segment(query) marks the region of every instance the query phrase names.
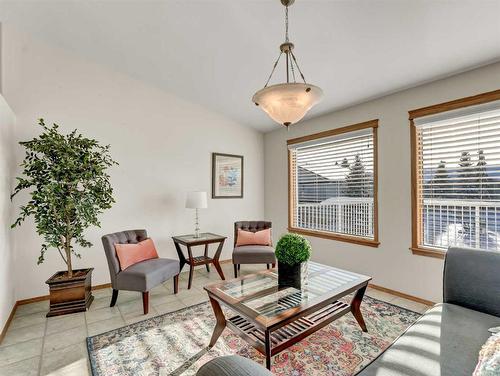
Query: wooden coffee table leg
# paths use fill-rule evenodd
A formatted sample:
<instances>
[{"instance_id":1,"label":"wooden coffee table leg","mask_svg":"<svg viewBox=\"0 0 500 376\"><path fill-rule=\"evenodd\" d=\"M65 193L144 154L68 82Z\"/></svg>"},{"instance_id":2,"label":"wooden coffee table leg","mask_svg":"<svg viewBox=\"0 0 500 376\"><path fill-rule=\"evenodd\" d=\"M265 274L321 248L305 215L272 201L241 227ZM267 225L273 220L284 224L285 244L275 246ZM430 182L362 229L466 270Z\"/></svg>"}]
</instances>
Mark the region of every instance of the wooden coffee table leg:
<instances>
[{"instance_id":1,"label":"wooden coffee table leg","mask_svg":"<svg viewBox=\"0 0 500 376\"><path fill-rule=\"evenodd\" d=\"M226 326L226 320L219 303L214 299L210 297L210 302L212 306L216 319L216 325L213 332L209 345L209 347L213 347L222 333Z\"/></svg>"},{"instance_id":2,"label":"wooden coffee table leg","mask_svg":"<svg viewBox=\"0 0 500 376\"><path fill-rule=\"evenodd\" d=\"M363 332L367 332L367 328L361 313L360 306L367 286L364 286L357 291L351 303L351 311L360 326L363 331Z\"/></svg>"},{"instance_id":3,"label":"wooden coffee table leg","mask_svg":"<svg viewBox=\"0 0 500 376\"><path fill-rule=\"evenodd\" d=\"M271 346L270 335L270 331L266 330L265 333L265 344L266 368L269 370L271 370Z\"/></svg>"}]
</instances>

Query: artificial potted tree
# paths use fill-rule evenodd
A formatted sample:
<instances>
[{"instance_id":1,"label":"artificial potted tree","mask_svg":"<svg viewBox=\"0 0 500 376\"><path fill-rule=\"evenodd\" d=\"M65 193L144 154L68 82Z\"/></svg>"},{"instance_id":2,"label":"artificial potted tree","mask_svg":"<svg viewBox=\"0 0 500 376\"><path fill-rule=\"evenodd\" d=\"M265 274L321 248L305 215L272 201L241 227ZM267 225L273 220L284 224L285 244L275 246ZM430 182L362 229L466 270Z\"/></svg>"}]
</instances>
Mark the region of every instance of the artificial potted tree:
<instances>
[{"instance_id":1,"label":"artificial potted tree","mask_svg":"<svg viewBox=\"0 0 500 376\"><path fill-rule=\"evenodd\" d=\"M116 163L109 154L109 146L101 146L96 140L85 138L75 130L67 135L60 133L58 125L46 126L42 118L39 123L43 130L39 136L29 141L19 142L25 149L25 157L21 165L23 170L11 198L24 190L28 190L30 198L26 204L21 206L19 216L11 227L19 226L28 217L33 217L37 232L43 240L37 264L44 263L46 251L50 249L57 249L68 270L59 271L47 280L50 292L50 310L46 316L53 316L87 310L92 301L91 284L92 268L73 270L72 257L81 257L75 246L86 248L93 246L84 236L84 231L91 226L100 226L98 215L112 206L114 200L107 170Z\"/></svg>"},{"instance_id":2,"label":"artificial potted tree","mask_svg":"<svg viewBox=\"0 0 500 376\"><path fill-rule=\"evenodd\" d=\"M294 233L290 233L282 236L276 245L275 252L278 263L278 280L279 286L286 287L294 287L300 289L302 284L303 272L305 264L309 259L311 255L311 246L308 240L302 236Z\"/></svg>"}]
</instances>

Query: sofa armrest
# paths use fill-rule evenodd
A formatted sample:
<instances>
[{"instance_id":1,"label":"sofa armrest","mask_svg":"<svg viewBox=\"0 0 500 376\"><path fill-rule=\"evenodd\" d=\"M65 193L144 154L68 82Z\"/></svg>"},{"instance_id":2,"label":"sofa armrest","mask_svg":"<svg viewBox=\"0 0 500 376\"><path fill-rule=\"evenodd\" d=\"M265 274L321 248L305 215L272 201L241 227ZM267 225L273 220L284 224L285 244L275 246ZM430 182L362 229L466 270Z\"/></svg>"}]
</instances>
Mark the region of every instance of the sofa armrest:
<instances>
[{"instance_id":1,"label":"sofa armrest","mask_svg":"<svg viewBox=\"0 0 500 376\"><path fill-rule=\"evenodd\" d=\"M443 302L458 305L468 308L500 317L500 252L495 252L455 247L451 247L447 252L445 261L443 287Z\"/></svg>"}]
</instances>

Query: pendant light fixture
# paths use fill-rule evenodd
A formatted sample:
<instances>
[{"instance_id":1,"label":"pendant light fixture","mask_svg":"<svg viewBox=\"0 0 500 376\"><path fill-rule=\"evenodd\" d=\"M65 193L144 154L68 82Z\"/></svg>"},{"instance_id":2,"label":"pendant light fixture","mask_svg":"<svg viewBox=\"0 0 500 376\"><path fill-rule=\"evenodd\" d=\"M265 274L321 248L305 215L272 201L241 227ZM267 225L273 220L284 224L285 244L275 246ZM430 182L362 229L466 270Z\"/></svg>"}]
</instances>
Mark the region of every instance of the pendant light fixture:
<instances>
[{"instance_id":1,"label":"pendant light fixture","mask_svg":"<svg viewBox=\"0 0 500 376\"><path fill-rule=\"evenodd\" d=\"M296 57L293 52L294 44L289 41L288 28L288 7L294 3L294 0L280 0L285 7L285 42L280 45L280 54L274 65L270 75L264 87L255 93L252 100L255 104L261 108L275 121L287 127L292 124L296 123L302 119L308 111L322 99L323 92L319 87L307 83L302 72L299 67ZM286 72L286 83L282 83L268 86L270 80L283 54L285 54ZM299 75L303 82L296 82L296 73Z\"/></svg>"}]
</instances>

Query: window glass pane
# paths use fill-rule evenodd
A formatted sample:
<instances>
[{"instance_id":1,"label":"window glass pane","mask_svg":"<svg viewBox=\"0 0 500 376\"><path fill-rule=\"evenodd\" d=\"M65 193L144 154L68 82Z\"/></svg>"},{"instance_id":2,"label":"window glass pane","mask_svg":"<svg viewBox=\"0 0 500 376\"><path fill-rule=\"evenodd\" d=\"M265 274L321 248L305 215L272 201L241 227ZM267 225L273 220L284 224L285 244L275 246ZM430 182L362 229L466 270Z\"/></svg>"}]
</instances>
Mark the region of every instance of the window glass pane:
<instances>
[{"instance_id":1,"label":"window glass pane","mask_svg":"<svg viewBox=\"0 0 500 376\"><path fill-rule=\"evenodd\" d=\"M490 103L488 110L471 111L465 116L440 116L438 121L421 119L417 128L418 205L419 227L419 245L432 248L446 249L450 246L460 246L499 251L500 247L500 102L495 110Z\"/></svg>"},{"instance_id":2,"label":"window glass pane","mask_svg":"<svg viewBox=\"0 0 500 376\"><path fill-rule=\"evenodd\" d=\"M349 132L334 137L309 141L303 146L299 145L291 148L291 194L294 195L292 219L293 227L298 228L374 239L374 144L373 127L362 131Z\"/></svg>"}]
</instances>

